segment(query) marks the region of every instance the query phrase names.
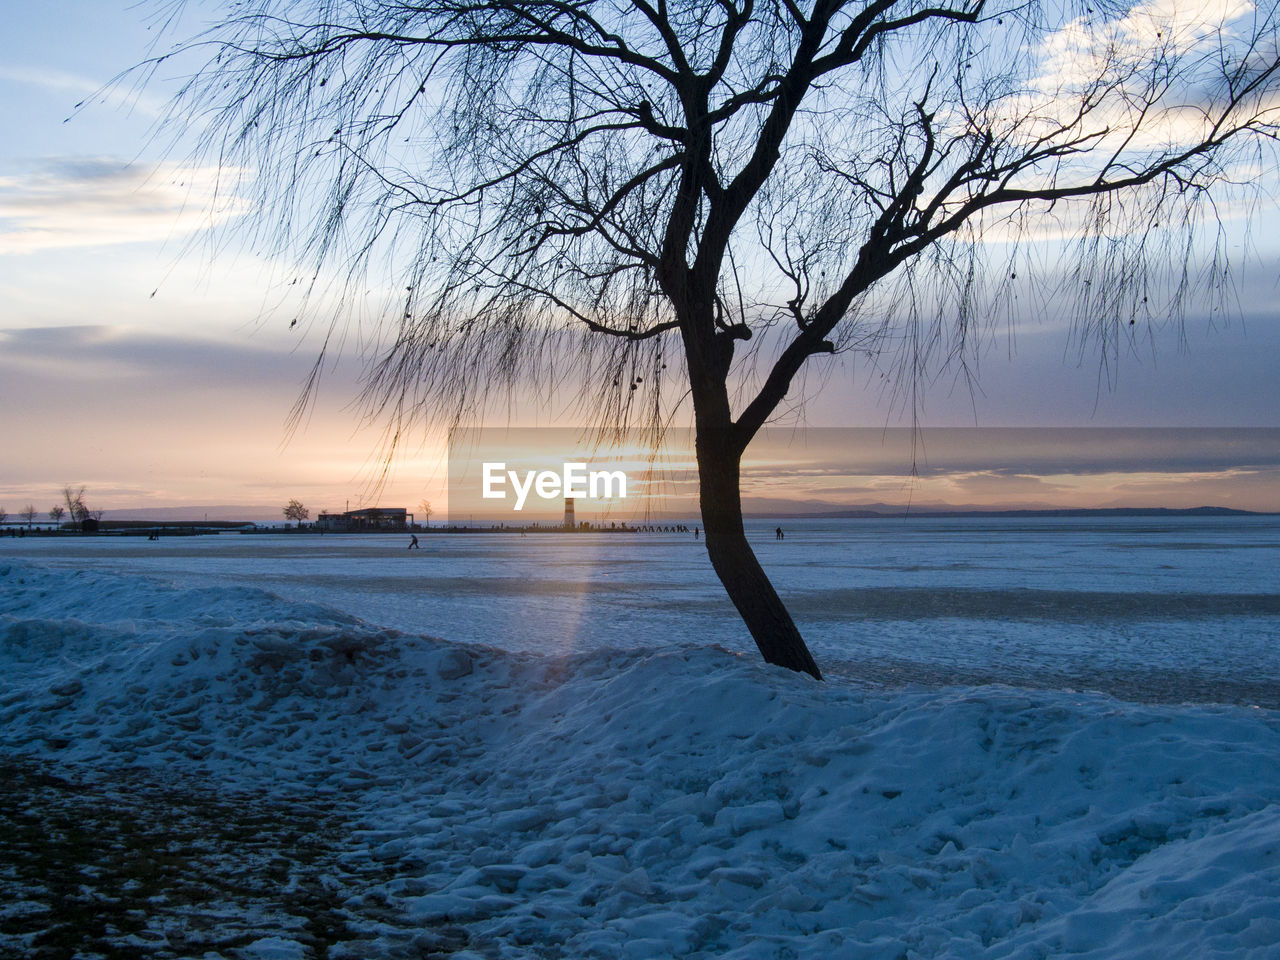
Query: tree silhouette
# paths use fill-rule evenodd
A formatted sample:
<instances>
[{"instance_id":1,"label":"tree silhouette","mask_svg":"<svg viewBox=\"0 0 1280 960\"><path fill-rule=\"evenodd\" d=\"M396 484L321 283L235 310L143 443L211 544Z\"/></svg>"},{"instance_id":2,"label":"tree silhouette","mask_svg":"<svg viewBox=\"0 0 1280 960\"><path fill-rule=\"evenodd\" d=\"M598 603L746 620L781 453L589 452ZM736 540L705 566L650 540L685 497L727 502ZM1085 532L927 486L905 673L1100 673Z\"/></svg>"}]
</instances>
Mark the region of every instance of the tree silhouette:
<instances>
[{"instance_id":1,"label":"tree silhouette","mask_svg":"<svg viewBox=\"0 0 1280 960\"><path fill-rule=\"evenodd\" d=\"M296 499L291 499L283 509L283 516L288 520L293 520L298 522L298 526L302 527L302 522L309 518L309 509Z\"/></svg>"},{"instance_id":2,"label":"tree silhouette","mask_svg":"<svg viewBox=\"0 0 1280 960\"><path fill-rule=\"evenodd\" d=\"M90 517L91 512L87 507L84 500L86 489L83 485L78 490L69 485L64 487L62 493L67 511L73 523L79 524Z\"/></svg>"},{"instance_id":3,"label":"tree silhouette","mask_svg":"<svg viewBox=\"0 0 1280 960\"><path fill-rule=\"evenodd\" d=\"M288 252L307 268L297 282L314 292L335 275L342 298L312 301L335 322L372 312L361 297L372 277L399 290L368 337L376 345L365 392L371 414L386 417L393 440L422 418L454 425L482 411L495 391L523 389L543 398L568 385L605 426L646 425L657 437L691 403L705 542L712 564L767 661L820 676L818 668L743 533L739 463L752 438L778 411L804 369L843 352L895 367L909 383L966 352L1004 294L1034 286L1075 307L1085 333L1114 346L1135 320L1177 314L1193 287L1197 236L1208 236L1206 285L1229 283L1213 228L1215 189L1254 178L1276 133L1277 31L1275 6L1010 0L301 0L227 4L215 26L177 52L208 57L180 93L171 120L198 128L204 153L243 179L223 186L257 203L251 238L266 252ZM1017 259L1052 232L1044 267L1035 275Z\"/></svg>"}]
</instances>

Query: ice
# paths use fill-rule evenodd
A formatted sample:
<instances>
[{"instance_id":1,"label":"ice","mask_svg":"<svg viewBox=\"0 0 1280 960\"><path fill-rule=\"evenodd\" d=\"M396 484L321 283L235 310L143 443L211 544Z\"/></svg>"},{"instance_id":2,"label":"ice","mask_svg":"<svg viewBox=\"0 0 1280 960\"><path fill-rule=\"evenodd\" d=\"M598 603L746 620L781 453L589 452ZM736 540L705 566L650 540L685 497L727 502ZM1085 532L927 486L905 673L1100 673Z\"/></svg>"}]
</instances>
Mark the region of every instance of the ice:
<instances>
[{"instance_id":1,"label":"ice","mask_svg":"<svg viewBox=\"0 0 1280 960\"><path fill-rule=\"evenodd\" d=\"M301 853L259 854L256 838L288 826L255 819L239 854L217 854L237 877L255 863L292 862L275 907L238 922L214 956L395 957L437 953L491 957L923 957L1272 958L1280 944L1280 712L1252 704L1275 696L1274 525L1184 527L1052 528L1007 549L956 527L940 557L976 566L954 581L942 570L866 573L923 558L929 537L918 531L874 555L874 540L796 526L768 565L803 607L838 589L884 591L871 615L830 613L816 643L820 661L842 664L826 684L764 666L716 610L699 545L674 537L583 540L591 562L574 556L573 538L425 537L422 563L392 539L218 537L153 544L106 540L23 542L0 552L0 759L123 802L157 782L195 797L213 795L220 819L239 809L315 810L327 818L308 882ZM31 875L1 877L10 925L45 923L49 892ZM1126 667L1140 673L1139 696L1119 697L1061 684L1066 657L1085 681ZM953 597L949 616L893 607L891 591ZM1174 555L1198 558L1194 577L1161 579L1159 567ZM1172 679L1152 696L1143 648ZM471 579L474 594L457 599L432 580ZM1050 539L1075 560L1053 578ZM1111 652L1096 632L1145 638ZM1114 552L1133 573L1124 583L1105 564ZM170 936L158 919L142 932Z\"/></svg>"},{"instance_id":2,"label":"ice","mask_svg":"<svg viewBox=\"0 0 1280 960\"><path fill-rule=\"evenodd\" d=\"M1280 677L1280 600L1274 573L1280 566L1280 523L1273 517L1157 519L989 518L787 521L787 539L775 542L772 522L753 522L754 545L827 674L893 682L998 682L1105 690L1129 699L1219 700L1280 706L1271 696ZM704 547L690 536L662 534L425 535L419 552L397 537L232 536L167 539L156 545L143 538L60 540L53 556L46 540L8 541L2 549L79 573L95 570L148 574L191 588L265 588L296 603L302 618L334 617L338 612L396 630L555 656L612 647L643 647L662 643L678 619L681 636L745 651L754 649L708 563Z\"/></svg>"}]
</instances>

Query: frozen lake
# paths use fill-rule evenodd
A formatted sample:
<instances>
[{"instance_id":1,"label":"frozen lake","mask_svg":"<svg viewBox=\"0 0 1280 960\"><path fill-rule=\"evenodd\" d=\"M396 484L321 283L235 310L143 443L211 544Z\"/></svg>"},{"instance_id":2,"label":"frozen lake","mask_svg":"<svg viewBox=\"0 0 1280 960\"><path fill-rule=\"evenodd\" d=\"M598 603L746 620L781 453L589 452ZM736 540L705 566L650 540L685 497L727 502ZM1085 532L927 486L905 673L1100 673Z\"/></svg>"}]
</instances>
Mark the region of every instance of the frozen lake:
<instances>
[{"instance_id":1,"label":"frozen lake","mask_svg":"<svg viewBox=\"0 0 1280 960\"><path fill-rule=\"evenodd\" d=\"M749 523L756 550L829 677L926 684L1001 682L1034 687L1101 690L1137 701L1280 704L1280 517L919 519L784 521L786 539L775 540L772 520ZM228 535L162 539L119 537L0 540L0 553L58 568L147 575L184 587L231 585L261 587L289 600L329 605L380 627L561 657L606 648L652 648L671 642L703 642L745 652L755 649L711 570L703 545L685 534L437 534L422 535L422 550L407 551L408 536Z\"/></svg>"},{"instance_id":2,"label":"frozen lake","mask_svg":"<svg viewBox=\"0 0 1280 960\"><path fill-rule=\"evenodd\" d=\"M762 665L691 535L429 535L411 552L406 538L291 535L0 539L0 860L0 956L389 960L420 956L757 960L888 960L905 956L1021 960L1065 955L1090 960L1271 960L1280 954L1280 597L1280 525L1275 518L1124 520L928 520L842 521L753 526L758 549L833 683Z\"/></svg>"}]
</instances>

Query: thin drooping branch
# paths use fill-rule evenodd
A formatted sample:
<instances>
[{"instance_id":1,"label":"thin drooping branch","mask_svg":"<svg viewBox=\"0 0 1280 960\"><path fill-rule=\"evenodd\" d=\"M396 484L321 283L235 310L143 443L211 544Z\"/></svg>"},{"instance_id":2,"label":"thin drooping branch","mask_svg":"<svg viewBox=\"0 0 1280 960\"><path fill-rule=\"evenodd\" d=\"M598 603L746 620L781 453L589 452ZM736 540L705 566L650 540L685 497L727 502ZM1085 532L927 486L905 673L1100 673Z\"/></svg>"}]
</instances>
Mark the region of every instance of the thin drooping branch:
<instances>
[{"instance_id":1,"label":"thin drooping branch","mask_svg":"<svg viewBox=\"0 0 1280 960\"><path fill-rule=\"evenodd\" d=\"M996 155L995 138L989 129L973 139L971 154L954 168L926 204L918 203L927 180L941 175L933 113L926 113L923 101L915 105L922 144L903 182L887 193L856 261L834 294L798 324L800 328L772 365L761 387L736 420L742 449L777 410L806 361L814 355L835 351L828 338L847 314L853 302L902 265L991 208L1055 203L1112 194L1130 193L1162 179L1170 182L1174 196L1206 188L1213 173L1197 163L1214 155L1234 138L1251 133L1274 137L1279 116L1269 103L1241 117L1239 112L1274 78L1280 65L1273 62L1257 70L1246 83L1234 85L1198 141L1134 165L1129 149L1162 90L1150 90L1134 125L1091 175L1065 182L1055 171L1050 183L1034 187L1017 185L1027 174L1087 152L1108 135L1107 129L1077 133L1088 114L1087 105L1049 132L1034 138L1023 150ZM837 175L860 184L873 198L877 193L867 184L836 170ZM897 143L901 155L905 137ZM798 305L788 305L798 317Z\"/></svg>"}]
</instances>

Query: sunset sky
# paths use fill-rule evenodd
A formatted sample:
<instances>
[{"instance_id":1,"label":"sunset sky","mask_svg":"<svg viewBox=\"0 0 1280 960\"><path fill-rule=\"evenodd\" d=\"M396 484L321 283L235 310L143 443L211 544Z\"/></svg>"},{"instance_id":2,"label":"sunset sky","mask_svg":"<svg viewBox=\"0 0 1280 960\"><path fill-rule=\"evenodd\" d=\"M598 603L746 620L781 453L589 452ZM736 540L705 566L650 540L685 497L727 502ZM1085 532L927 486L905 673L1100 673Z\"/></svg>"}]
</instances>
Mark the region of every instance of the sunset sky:
<instances>
[{"instance_id":1,"label":"sunset sky","mask_svg":"<svg viewBox=\"0 0 1280 960\"><path fill-rule=\"evenodd\" d=\"M447 468L442 440L428 435L408 443L380 486L380 426L362 422L356 397L360 359L354 334L325 376L317 403L292 433L286 421L326 331L302 324L295 328L286 266L208 244L210 221L244 216L234 197L210 217L208 201L215 171L190 167L181 152L166 154L150 135L172 86L165 77L138 93L125 85L101 95L110 78L145 57L152 36L138 6L123 0L55 0L44 4L5 2L6 29L0 36L0 358L0 401L4 435L0 503L11 515L29 502L46 512L65 484L88 487L88 505L112 512L148 507L232 504L275 508L295 496L317 512L379 503L415 507L424 497L441 502ZM772 447L755 457L763 496L855 502L918 499L974 504L1044 503L1087 507L1134 501L1182 506L1193 486L1191 501L1280 510L1271 433L1251 446L1233 433L1206 459L1204 433L1191 445L1166 430L1159 458L1135 452L1128 462L1096 428L1241 428L1278 426L1280 342L1280 239L1274 206L1225 226L1238 267L1238 307L1227 317L1196 308L1182 328L1161 324L1121 353L1113 384L1094 353L1079 354L1060 323L1039 317L1029 297L984 348L975 390L947 374L928 387L922 421L932 427L1094 428L1094 432L1048 433L1061 455L1019 463L1007 448L950 459L939 453L913 493L903 479L912 464L879 457L863 482L821 483ZM910 423L875 372L837 361L809 377L810 399L786 422L813 427L885 427ZM522 425L569 426L548 410L519 406L513 418Z\"/></svg>"}]
</instances>

